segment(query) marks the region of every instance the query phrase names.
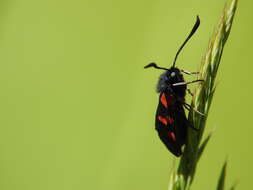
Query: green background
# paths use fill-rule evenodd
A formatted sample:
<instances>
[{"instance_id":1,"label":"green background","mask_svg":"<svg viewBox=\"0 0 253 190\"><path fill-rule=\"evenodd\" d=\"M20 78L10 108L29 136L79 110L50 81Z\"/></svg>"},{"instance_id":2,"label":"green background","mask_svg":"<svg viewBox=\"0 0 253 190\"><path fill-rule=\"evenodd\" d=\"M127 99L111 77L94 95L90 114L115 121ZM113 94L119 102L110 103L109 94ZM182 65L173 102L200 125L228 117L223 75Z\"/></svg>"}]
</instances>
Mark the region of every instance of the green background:
<instances>
[{"instance_id":1,"label":"green background","mask_svg":"<svg viewBox=\"0 0 253 190\"><path fill-rule=\"evenodd\" d=\"M161 70L144 70L143 66L152 61L166 67L170 66L177 50L193 26L197 13L201 19L201 25L195 36L189 42L178 59L177 66L192 71L197 71L208 42L224 6L225 0L204 1L200 0L177 1L163 0L152 1L118 0L96 1L35 0L0 0L0 184L0 190L67 190L102 189L119 190L140 189L161 190L167 189L168 180L174 158L160 142L154 128L154 116L158 100L155 91L156 82ZM219 172L225 159L229 161L227 185L238 182L238 189L249 189L252 185L253 155L252 148L253 142L252 111L252 74L253 14L252 10L253 2L249 0L240 0L231 33L227 42L219 71L217 91L215 95L208 120L206 134L216 128L215 132L199 164L193 187L195 189L215 189ZM192 76L186 80L193 80Z\"/></svg>"}]
</instances>

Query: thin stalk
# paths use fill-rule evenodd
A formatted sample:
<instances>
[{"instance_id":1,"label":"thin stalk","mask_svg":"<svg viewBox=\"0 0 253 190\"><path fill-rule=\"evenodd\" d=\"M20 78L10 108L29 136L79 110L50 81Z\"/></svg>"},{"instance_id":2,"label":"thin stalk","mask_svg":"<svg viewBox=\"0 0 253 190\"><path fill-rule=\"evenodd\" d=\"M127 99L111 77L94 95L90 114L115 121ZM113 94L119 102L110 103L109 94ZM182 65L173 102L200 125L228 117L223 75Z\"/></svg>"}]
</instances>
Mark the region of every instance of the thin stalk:
<instances>
[{"instance_id":1,"label":"thin stalk","mask_svg":"<svg viewBox=\"0 0 253 190\"><path fill-rule=\"evenodd\" d=\"M184 190L189 189L192 182L194 178L195 173L198 162L208 141L210 137L201 144L202 137L204 132L209 111L215 90L215 80L220 63L226 41L227 41L231 28L237 5L237 0L233 0L228 4L226 5L223 11L217 27L215 31L211 37L208 47L204 56L202 60L199 78L197 79L204 79L204 82L199 84L199 85L196 89L191 105L197 110L204 114L205 116L199 114L192 110L189 113L188 118L195 128L199 129L198 131L188 128L188 136L186 145L177 170L170 182L169 190Z\"/></svg>"}]
</instances>

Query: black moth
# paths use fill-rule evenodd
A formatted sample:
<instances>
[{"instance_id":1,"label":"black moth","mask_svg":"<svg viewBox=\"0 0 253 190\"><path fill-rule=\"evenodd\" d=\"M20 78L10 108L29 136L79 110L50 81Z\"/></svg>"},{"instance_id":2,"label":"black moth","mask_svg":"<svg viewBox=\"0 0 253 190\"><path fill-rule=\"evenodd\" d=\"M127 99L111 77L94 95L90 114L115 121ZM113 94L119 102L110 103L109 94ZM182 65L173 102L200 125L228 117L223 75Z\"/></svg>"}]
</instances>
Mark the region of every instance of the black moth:
<instances>
[{"instance_id":1,"label":"black moth","mask_svg":"<svg viewBox=\"0 0 253 190\"><path fill-rule=\"evenodd\" d=\"M159 98L159 102L156 113L155 120L155 127L161 140L165 145L169 151L178 157L182 155L182 146L186 143L187 133L187 127L190 127L190 123L187 119L184 109L185 108L189 110L191 108L190 105L185 103L185 97L187 88L187 84L195 82L204 81L202 80L196 80L189 82L185 82L182 73L189 74L199 74L196 72L189 72L175 67L176 60L180 52L187 42L196 31L200 24L200 20L198 15L196 21L190 33L177 52L172 66L169 69L157 66L155 63L151 63L144 67L145 68L153 67L157 69L161 69L166 71L160 76L157 86L157 92L160 93ZM196 109L195 111L199 113Z\"/></svg>"}]
</instances>

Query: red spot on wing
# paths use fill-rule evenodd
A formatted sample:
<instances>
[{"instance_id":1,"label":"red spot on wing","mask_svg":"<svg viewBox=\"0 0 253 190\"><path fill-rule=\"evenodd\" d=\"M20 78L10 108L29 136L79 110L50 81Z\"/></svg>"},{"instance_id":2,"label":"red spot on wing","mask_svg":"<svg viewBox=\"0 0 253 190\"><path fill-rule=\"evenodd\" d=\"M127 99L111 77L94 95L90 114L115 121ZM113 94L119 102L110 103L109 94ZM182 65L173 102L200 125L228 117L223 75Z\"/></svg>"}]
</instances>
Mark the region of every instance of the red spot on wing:
<instances>
[{"instance_id":1,"label":"red spot on wing","mask_svg":"<svg viewBox=\"0 0 253 190\"><path fill-rule=\"evenodd\" d=\"M168 135L171 139L172 138L173 141L176 141L176 138L175 133L171 132L169 132Z\"/></svg>"},{"instance_id":2,"label":"red spot on wing","mask_svg":"<svg viewBox=\"0 0 253 190\"><path fill-rule=\"evenodd\" d=\"M169 106L172 102L172 96L168 94L162 93L160 97L160 100L164 107L166 108L170 107Z\"/></svg>"},{"instance_id":3,"label":"red spot on wing","mask_svg":"<svg viewBox=\"0 0 253 190\"><path fill-rule=\"evenodd\" d=\"M167 119L161 116L158 116L158 120L162 122L163 124L167 126Z\"/></svg>"},{"instance_id":4,"label":"red spot on wing","mask_svg":"<svg viewBox=\"0 0 253 190\"><path fill-rule=\"evenodd\" d=\"M174 123L174 119L169 116L167 118L166 116L166 120L169 122L170 125Z\"/></svg>"},{"instance_id":5,"label":"red spot on wing","mask_svg":"<svg viewBox=\"0 0 253 190\"><path fill-rule=\"evenodd\" d=\"M164 117L160 116L158 116L158 120L162 122L163 124L167 126L168 124L172 125L174 123L174 119L172 117L168 116Z\"/></svg>"},{"instance_id":6,"label":"red spot on wing","mask_svg":"<svg viewBox=\"0 0 253 190\"><path fill-rule=\"evenodd\" d=\"M168 108L168 106L165 94L163 92L160 98L161 103L163 104L165 108Z\"/></svg>"}]
</instances>

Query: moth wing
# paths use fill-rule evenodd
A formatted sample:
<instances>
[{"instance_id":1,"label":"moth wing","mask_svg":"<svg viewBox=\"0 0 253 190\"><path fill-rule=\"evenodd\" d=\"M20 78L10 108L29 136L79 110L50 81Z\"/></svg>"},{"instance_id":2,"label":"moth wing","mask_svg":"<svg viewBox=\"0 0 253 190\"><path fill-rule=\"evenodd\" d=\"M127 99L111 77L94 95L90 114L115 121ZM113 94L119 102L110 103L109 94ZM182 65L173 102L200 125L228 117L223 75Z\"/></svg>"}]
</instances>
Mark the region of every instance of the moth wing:
<instances>
[{"instance_id":1,"label":"moth wing","mask_svg":"<svg viewBox=\"0 0 253 190\"><path fill-rule=\"evenodd\" d=\"M169 151L173 153L175 156L179 156L183 153L181 149L185 142L186 137L187 133L187 124L188 122L182 105L175 102L173 98L174 97L169 94L163 93L161 93L159 99L159 103L157 108L156 117L156 129L161 140L165 145Z\"/></svg>"}]
</instances>

